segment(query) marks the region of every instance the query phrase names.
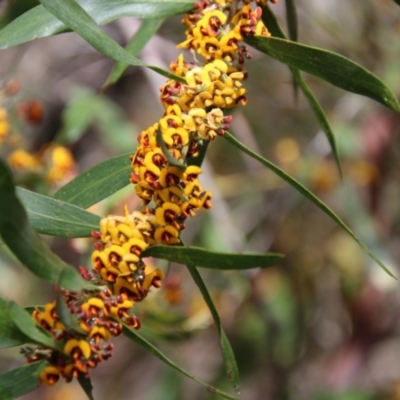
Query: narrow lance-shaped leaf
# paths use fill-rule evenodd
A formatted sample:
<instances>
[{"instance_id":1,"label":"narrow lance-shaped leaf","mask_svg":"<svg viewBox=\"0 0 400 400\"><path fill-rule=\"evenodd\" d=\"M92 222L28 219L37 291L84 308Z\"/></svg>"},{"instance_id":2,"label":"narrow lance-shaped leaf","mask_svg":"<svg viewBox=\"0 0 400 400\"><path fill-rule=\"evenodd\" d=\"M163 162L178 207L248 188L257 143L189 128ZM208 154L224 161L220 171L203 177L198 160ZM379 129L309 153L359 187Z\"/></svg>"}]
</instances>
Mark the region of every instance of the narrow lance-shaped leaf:
<instances>
[{"instance_id":1,"label":"narrow lance-shaped leaf","mask_svg":"<svg viewBox=\"0 0 400 400\"><path fill-rule=\"evenodd\" d=\"M149 256L175 262L186 265L194 265L198 267L221 270L241 270L262 267L260 268L269 267L275 265L284 258L284 255L276 253L254 254L245 254L223 253L212 251L197 247L175 246L169 246L158 245L150 246L142 255Z\"/></svg>"},{"instance_id":2,"label":"narrow lance-shaped leaf","mask_svg":"<svg viewBox=\"0 0 400 400\"><path fill-rule=\"evenodd\" d=\"M14 186L9 169L4 162L0 160L0 208L2 211L0 214L0 233L4 242L19 260L32 272L39 277L51 283L57 284L61 273L64 269L68 277L65 281L66 288L77 290L77 288L86 284L75 269L58 258L43 241L42 242L30 225L25 211L16 195Z\"/></svg>"},{"instance_id":3,"label":"narrow lance-shaped leaf","mask_svg":"<svg viewBox=\"0 0 400 400\"><path fill-rule=\"evenodd\" d=\"M174 80L184 82L183 78L155 66L151 66L146 64L142 61L132 55L124 49L108 35L104 32L92 17L74 0L40 0L41 4L51 13L77 33L96 49L105 55L116 60L136 66L147 67L160 74Z\"/></svg>"},{"instance_id":4,"label":"narrow lance-shaped leaf","mask_svg":"<svg viewBox=\"0 0 400 400\"><path fill-rule=\"evenodd\" d=\"M90 237L92 230L97 230L99 225L100 217L76 206L42 195L21 188L17 188L17 194L27 212L29 220L34 230L38 233L61 237L73 238L84 237Z\"/></svg>"},{"instance_id":5,"label":"narrow lance-shaped leaf","mask_svg":"<svg viewBox=\"0 0 400 400\"><path fill-rule=\"evenodd\" d=\"M0 395L1 400L16 399L36 389L39 385L39 376L43 369L48 365L47 361L39 361L0 374Z\"/></svg>"},{"instance_id":6,"label":"narrow lance-shaped leaf","mask_svg":"<svg viewBox=\"0 0 400 400\"><path fill-rule=\"evenodd\" d=\"M217 328L220 339L221 348L226 372L236 392L239 392L239 373L237 364L233 350L221 324L220 318L208 290L201 276L195 266L187 264L187 267L194 281L198 287L210 311Z\"/></svg>"},{"instance_id":7,"label":"narrow lance-shaped leaf","mask_svg":"<svg viewBox=\"0 0 400 400\"><path fill-rule=\"evenodd\" d=\"M11 347L30 342L30 338L23 333L21 331L15 323L11 317L10 304L9 302L1 298L0 299L0 348L4 348Z\"/></svg>"},{"instance_id":8,"label":"narrow lance-shaped leaf","mask_svg":"<svg viewBox=\"0 0 400 400\"><path fill-rule=\"evenodd\" d=\"M86 377L82 375L79 375L78 380L79 383L87 396L88 396L89 400L94 400L93 393L92 394L93 386L90 377Z\"/></svg>"},{"instance_id":9,"label":"narrow lance-shaped leaf","mask_svg":"<svg viewBox=\"0 0 400 400\"><path fill-rule=\"evenodd\" d=\"M290 66L307 72L323 79L338 87L348 91L368 97L375 100L397 112L400 112L400 107L396 96L374 75L363 67L348 59L338 54L325 50L273 37L247 36L245 41L252 46L281 62Z\"/></svg>"},{"instance_id":10,"label":"narrow lance-shaped leaf","mask_svg":"<svg viewBox=\"0 0 400 400\"><path fill-rule=\"evenodd\" d=\"M289 38L293 41L297 41L298 37L298 28L297 13L296 9L295 0L285 0L286 17L289 33ZM293 86L295 99L298 100L298 83L293 75L292 80ZM278 35L273 35L276 36Z\"/></svg>"},{"instance_id":11,"label":"narrow lance-shaped leaf","mask_svg":"<svg viewBox=\"0 0 400 400\"><path fill-rule=\"evenodd\" d=\"M53 197L63 201L83 208L87 208L106 198L129 184L129 180L131 168L129 154L125 154L105 161L91 168L58 190Z\"/></svg>"},{"instance_id":12,"label":"narrow lance-shaped leaf","mask_svg":"<svg viewBox=\"0 0 400 400\"><path fill-rule=\"evenodd\" d=\"M289 67L292 73L294 80L304 94L310 106L318 120L322 129L324 132L329 142L341 177L342 177L342 171L338 148L337 146L336 139L329 122L322 107L303 78L301 73L297 68ZM263 21L268 27L273 36L275 36L284 39L286 38L284 33L271 10L268 6L264 6L262 15Z\"/></svg>"},{"instance_id":13,"label":"narrow lance-shaped leaf","mask_svg":"<svg viewBox=\"0 0 400 400\"><path fill-rule=\"evenodd\" d=\"M258 161L284 180L288 183L306 198L312 202L349 234L360 246L366 254L367 254L393 278L397 279L393 274L375 255L352 231L327 205L304 186L281 169L277 166L249 149L245 146L228 132L224 136L226 140L242 151Z\"/></svg>"},{"instance_id":14,"label":"narrow lance-shaped leaf","mask_svg":"<svg viewBox=\"0 0 400 400\"><path fill-rule=\"evenodd\" d=\"M63 324L69 328L74 330L77 332L84 334L80 326L76 315L72 314L64 300L62 296L60 288L64 288L64 280L69 278L62 272L58 286L56 301L56 311L58 316Z\"/></svg>"},{"instance_id":15,"label":"narrow lance-shaped leaf","mask_svg":"<svg viewBox=\"0 0 400 400\"><path fill-rule=\"evenodd\" d=\"M159 19L181 14L190 10L194 7L194 1L186 0L150 0L146 1L128 0L78 0L79 4L86 10L99 25L103 25L122 17L133 17L147 19ZM41 5L39 5L17 18L0 31L0 49L15 46L39 38L46 37L65 32L70 30L68 26L56 18Z\"/></svg>"},{"instance_id":16,"label":"narrow lance-shaped leaf","mask_svg":"<svg viewBox=\"0 0 400 400\"><path fill-rule=\"evenodd\" d=\"M226 393L196 378L185 370L176 364L166 356L162 352L149 342L136 331L125 326L123 328L123 334L138 344L172 368L189 378L198 383L206 387L209 392L218 394L223 397L229 399L233 400L237 400L237 398Z\"/></svg>"},{"instance_id":17,"label":"narrow lance-shaped leaf","mask_svg":"<svg viewBox=\"0 0 400 400\"><path fill-rule=\"evenodd\" d=\"M164 19L160 19L158 20L144 20L138 30L133 36L130 40L125 49L133 56L138 56L147 43L154 35L158 30L164 21ZM107 80L101 90L105 90L108 86L117 82L121 77L129 66L129 64L118 61L113 68Z\"/></svg>"},{"instance_id":18,"label":"narrow lance-shaped leaf","mask_svg":"<svg viewBox=\"0 0 400 400\"><path fill-rule=\"evenodd\" d=\"M295 2L295 0L285 0L286 12L286 18L288 26L290 40L295 41L297 41L298 37L298 27L297 12Z\"/></svg>"}]
</instances>

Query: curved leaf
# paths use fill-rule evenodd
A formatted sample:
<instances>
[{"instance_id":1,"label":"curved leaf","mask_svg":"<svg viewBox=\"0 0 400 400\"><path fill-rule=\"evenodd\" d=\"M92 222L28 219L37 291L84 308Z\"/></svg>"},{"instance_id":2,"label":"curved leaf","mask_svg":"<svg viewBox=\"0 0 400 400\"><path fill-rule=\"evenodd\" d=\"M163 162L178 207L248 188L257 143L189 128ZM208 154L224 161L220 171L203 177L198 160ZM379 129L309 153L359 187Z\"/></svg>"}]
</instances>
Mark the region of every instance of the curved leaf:
<instances>
[{"instance_id":1,"label":"curved leaf","mask_svg":"<svg viewBox=\"0 0 400 400\"><path fill-rule=\"evenodd\" d=\"M130 183L129 178L130 177L131 165L129 157L130 154L125 154L105 161L91 168L58 190L54 196L54 198L77 206L83 208L87 208L106 198L120 189L126 186Z\"/></svg>"},{"instance_id":2,"label":"curved leaf","mask_svg":"<svg viewBox=\"0 0 400 400\"><path fill-rule=\"evenodd\" d=\"M291 67L299 69L321 78L342 89L371 98L375 100L397 112L400 112L400 107L396 96L374 75L363 67L348 59L338 54L325 50L273 37L247 36L245 41L252 46L281 62Z\"/></svg>"},{"instance_id":3,"label":"curved leaf","mask_svg":"<svg viewBox=\"0 0 400 400\"><path fill-rule=\"evenodd\" d=\"M100 217L74 205L69 204L61 201L20 188L17 188L17 195L26 209L30 223L35 231L39 233L55 236L72 238L85 237L91 237L91 230L98 230L99 227Z\"/></svg>"},{"instance_id":4,"label":"curved leaf","mask_svg":"<svg viewBox=\"0 0 400 400\"><path fill-rule=\"evenodd\" d=\"M11 173L5 163L0 160L0 208L2 211L0 214L0 233L4 242L19 260L32 272L39 277L53 284L57 284L60 277L61 272L66 271L65 288L75 290L81 286L89 286L73 267L67 264L55 255L50 249L36 234L29 223L25 210L16 195L14 185L11 177Z\"/></svg>"},{"instance_id":5,"label":"curved leaf","mask_svg":"<svg viewBox=\"0 0 400 400\"><path fill-rule=\"evenodd\" d=\"M321 127L325 134L330 144L340 176L343 177L339 153L336 141L336 139L329 122L322 107L303 78L301 73L297 68L289 67L292 73L294 81L300 87L319 122ZM274 15L268 6L264 6L262 16L263 21L273 35L280 38L285 39L285 35L278 23Z\"/></svg>"},{"instance_id":6,"label":"curved leaf","mask_svg":"<svg viewBox=\"0 0 400 400\"><path fill-rule=\"evenodd\" d=\"M295 0L285 0L286 12L286 17L289 33L289 39L296 42L298 38L298 27L297 12L295 2Z\"/></svg>"},{"instance_id":7,"label":"curved leaf","mask_svg":"<svg viewBox=\"0 0 400 400\"><path fill-rule=\"evenodd\" d=\"M30 341L29 337L22 333L15 323L11 317L10 304L9 302L1 298L0 299L0 349L10 347L17 346L26 343Z\"/></svg>"},{"instance_id":8,"label":"curved leaf","mask_svg":"<svg viewBox=\"0 0 400 400\"><path fill-rule=\"evenodd\" d=\"M131 329L124 325L123 330L123 334L138 344L158 358L165 363L177 371L189 378L202 385L206 387L208 391L219 394L221 396L232 400L236 400L238 399L196 378L192 375L176 364L166 356L158 349L144 338L137 332L135 330Z\"/></svg>"},{"instance_id":9,"label":"curved leaf","mask_svg":"<svg viewBox=\"0 0 400 400\"><path fill-rule=\"evenodd\" d=\"M231 382L236 392L239 392L239 373L237 364L233 350L221 324L220 318L206 286L200 274L195 266L187 264L187 267L194 281L198 287L210 311L217 328L220 339L221 348L224 361L224 364L227 375Z\"/></svg>"},{"instance_id":10,"label":"curved leaf","mask_svg":"<svg viewBox=\"0 0 400 400\"><path fill-rule=\"evenodd\" d=\"M150 256L176 262L185 265L193 265L205 268L223 270L241 270L255 268L259 267L263 268L275 265L285 257L281 254L276 253L254 254L244 254L222 253L211 251L197 247L171 246L156 245L147 248L143 254L145 257Z\"/></svg>"},{"instance_id":11,"label":"curved leaf","mask_svg":"<svg viewBox=\"0 0 400 400\"><path fill-rule=\"evenodd\" d=\"M106 24L116 19L128 16L147 19L164 18L184 13L192 9L194 5L194 1L180 0L182 1L156 0L145 1L125 0L79 0L79 4L90 14L97 23L101 25ZM50 36L71 30L66 25L55 17L41 5L27 12L12 22L0 31L0 49L15 46L39 38Z\"/></svg>"},{"instance_id":12,"label":"curved leaf","mask_svg":"<svg viewBox=\"0 0 400 400\"><path fill-rule=\"evenodd\" d=\"M130 40L125 49L134 56L136 56L140 53L147 43L154 35L158 30L164 21L164 19L160 19L156 20L144 20L140 26L138 30ZM102 92L109 86L117 82L121 77L129 66L130 65L119 61L115 65L112 70L107 80L101 89Z\"/></svg>"},{"instance_id":13,"label":"curved leaf","mask_svg":"<svg viewBox=\"0 0 400 400\"><path fill-rule=\"evenodd\" d=\"M240 150L247 154L258 161L276 174L298 191L301 194L312 202L341 227L357 242L366 254L370 257L391 276L396 279L397 279L393 274L375 255L352 231L328 206L304 186L281 169L277 166L246 147L228 132L227 131L223 137Z\"/></svg>"},{"instance_id":14,"label":"curved leaf","mask_svg":"<svg viewBox=\"0 0 400 400\"><path fill-rule=\"evenodd\" d=\"M147 67L160 74L168 78L178 81L185 82L183 78L158 67L148 65L125 50L107 34L103 31L93 18L74 0L40 0L41 4L52 14L78 34L96 49L105 55L116 60L136 66Z\"/></svg>"},{"instance_id":15,"label":"curved leaf","mask_svg":"<svg viewBox=\"0 0 400 400\"><path fill-rule=\"evenodd\" d=\"M39 385L39 376L42 370L48 365L48 361L39 361L0 374L0 395L2 400L18 398L36 389Z\"/></svg>"}]
</instances>

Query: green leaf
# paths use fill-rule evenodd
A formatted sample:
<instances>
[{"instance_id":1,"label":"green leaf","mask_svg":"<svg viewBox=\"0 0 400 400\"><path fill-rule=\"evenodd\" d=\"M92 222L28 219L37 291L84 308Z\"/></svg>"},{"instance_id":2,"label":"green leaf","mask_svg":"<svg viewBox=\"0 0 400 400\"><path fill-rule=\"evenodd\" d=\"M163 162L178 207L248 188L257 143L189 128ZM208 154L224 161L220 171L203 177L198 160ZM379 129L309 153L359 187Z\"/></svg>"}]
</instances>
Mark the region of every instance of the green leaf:
<instances>
[{"instance_id":1,"label":"green leaf","mask_svg":"<svg viewBox=\"0 0 400 400\"><path fill-rule=\"evenodd\" d=\"M223 253L212 251L197 247L173 246L156 245L147 248L143 254L146 258L149 256L175 262L186 265L188 264L210 269L225 270L241 270L255 268L259 267L263 268L275 265L284 258L284 255L276 253L254 254L245 254Z\"/></svg>"},{"instance_id":2,"label":"green leaf","mask_svg":"<svg viewBox=\"0 0 400 400\"><path fill-rule=\"evenodd\" d=\"M348 59L338 54L325 50L300 44L286 40L273 37L247 36L245 41L252 46L281 62L286 64L291 67L299 69L321 78L342 89L371 98L375 100L397 112L400 112L400 107L396 97L377 77L363 67Z\"/></svg>"},{"instance_id":3,"label":"green leaf","mask_svg":"<svg viewBox=\"0 0 400 400\"><path fill-rule=\"evenodd\" d=\"M108 147L120 153L124 153L128 149L134 150L137 145L134 125L126 119L124 113L121 108L108 98L92 91L92 89L78 87L73 89L71 97L67 105L62 114L63 126L60 133L57 136L56 141L61 144L70 143L80 139L86 132L89 126L94 126L98 132L102 135L101 138Z\"/></svg>"},{"instance_id":4,"label":"green leaf","mask_svg":"<svg viewBox=\"0 0 400 400\"><path fill-rule=\"evenodd\" d=\"M81 374L78 377L78 381L85 393L88 397L90 400L94 400L93 393L92 395L93 386L90 378L88 377L86 377Z\"/></svg>"},{"instance_id":5,"label":"green leaf","mask_svg":"<svg viewBox=\"0 0 400 400\"><path fill-rule=\"evenodd\" d=\"M83 38L97 50L107 56L116 60L136 66L147 67L160 74L168 78L177 81L186 82L183 78L155 66L151 66L146 64L142 61L132 55L124 49L108 35L104 32L92 17L74 0L40 0L41 4L52 14L78 34Z\"/></svg>"},{"instance_id":6,"label":"green leaf","mask_svg":"<svg viewBox=\"0 0 400 400\"><path fill-rule=\"evenodd\" d=\"M73 290L77 290L77 286L87 285L73 267L67 264L57 257L43 241L42 242L30 225L25 211L16 194L10 171L4 162L0 160L0 208L2 211L0 214L0 233L4 242L19 260L32 272L39 277L53 284L57 284L62 271L66 271L65 287Z\"/></svg>"},{"instance_id":7,"label":"green leaf","mask_svg":"<svg viewBox=\"0 0 400 400\"><path fill-rule=\"evenodd\" d=\"M330 144L340 176L343 177L339 153L336 141L336 139L329 122L322 107L303 78L300 71L296 68L290 67L295 83L301 88L310 106L317 118L321 127L325 134ZM284 39L286 38L274 15L268 6L264 6L262 16L264 24L269 27L268 28L274 37L275 36Z\"/></svg>"},{"instance_id":8,"label":"green leaf","mask_svg":"<svg viewBox=\"0 0 400 400\"><path fill-rule=\"evenodd\" d=\"M199 153L197 157L190 157L186 159L186 162L188 166L194 165L197 166L201 167L202 164L206 155L210 141L207 141L203 143L200 149Z\"/></svg>"},{"instance_id":9,"label":"green leaf","mask_svg":"<svg viewBox=\"0 0 400 400\"><path fill-rule=\"evenodd\" d=\"M400 6L400 0L394 0L394 2Z\"/></svg>"},{"instance_id":10,"label":"green leaf","mask_svg":"<svg viewBox=\"0 0 400 400\"><path fill-rule=\"evenodd\" d=\"M131 165L128 153L108 160L93 167L83 173L63 187L59 189L54 196L54 198L83 208L87 208L106 198L120 189L126 186L130 183L130 177Z\"/></svg>"},{"instance_id":11,"label":"green leaf","mask_svg":"<svg viewBox=\"0 0 400 400\"><path fill-rule=\"evenodd\" d=\"M47 361L39 361L0 374L0 395L1 400L6 400L21 397L39 387L39 376L42 370L48 365L49 365Z\"/></svg>"},{"instance_id":12,"label":"green leaf","mask_svg":"<svg viewBox=\"0 0 400 400\"><path fill-rule=\"evenodd\" d=\"M295 43L298 39L298 27L297 12L295 2L295 0L285 0L286 10L286 18L288 26L290 40L295 41Z\"/></svg>"},{"instance_id":13,"label":"green leaf","mask_svg":"<svg viewBox=\"0 0 400 400\"><path fill-rule=\"evenodd\" d=\"M10 303L0 297L0 348L4 348L16 346L26 343L30 341L29 337L22 333L15 323L11 317L10 312Z\"/></svg>"},{"instance_id":14,"label":"green leaf","mask_svg":"<svg viewBox=\"0 0 400 400\"><path fill-rule=\"evenodd\" d=\"M166 356L158 349L144 338L138 333L124 325L123 330L123 334L138 344L158 358L165 363L177 371L189 378L202 385L206 387L209 392L218 394L225 398L233 400L237 400L236 398L196 378L185 370L176 364Z\"/></svg>"},{"instance_id":15,"label":"green leaf","mask_svg":"<svg viewBox=\"0 0 400 400\"><path fill-rule=\"evenodd\" d=\"M396 279L396 277L352 231L327 205L304 186L281 169L277 166L249 149L245 146L228 132L225 132L224 138L236 147L265 166L288 183L301 194L312 202L349 234L360 246L367 255L372 259L385 271L391 276Z\"/></svg>"},{"instance_id":16,"label":"green leaf","mask_svg":"<svg viewBox=\"0 0 400 400\"><path fill-rule=\"evenodd\" d=\"M185 171L186 167L187 166L183 164L173 157L166 146L166 145L162 137L162 134L160 128L159 130L158 128L156 137L157 143L161 148L164 155L167 159L168 162L170 166L174 166L178 168L183 171Z\"/></svg>"},{"instance_id":17,"label":"green leaf","mask_svg":"<svg viewBox=\"0 0 400 400\"><path fill-rule=\"evenodd\" d=\"M54 236L71 238L86 237L90 237L92 230L99 230L100 217L76 206L42 195L21 188L17 188L17 195L26 209L30 223L36 232Z\"/></svg>"},{"instance_id":18,"label":"green leaf","mask_svg":"<svg viewBox=\"0 0 400 400\"><path fill-rule=\"evenodd\" d=\"M164 19L157 20L144 20L138 30L130 40L126 47L126 51L127 51L134 56L138 56L147 43L154 35L158 30L164 21ZM102 92L109 86L116 83L121 77L129 66L129 64L118 61L115 65L112 70L107 80L101 90Z\"/></svg>"},{"instance_id":19,"label":"green leaf","mask_svg":"<svg viewBox=\"0 0 400 400\"><path fill-rule=\"evenodd\" d=\"M85 334L80 327L77 317L73 315L65 302L63 298L60 290L58 288L57 292L56 303L56 311L62 323L70 329L72 329L80 333ZM62 273L60 279L58 286L60 288L64 287L64 279L67 279L65 273Z\"/></svg>"},{"instance_id":20,"label":"green leaf","mask_svg":"<svg viewBox=\"0 0 400 400\"><path fill-rule=\"evenodd\" d=\"M295 81L301 89L318 120L320 125L326 136L330 144L335 160L341 179L343 176L339 152L337 145L336 139L333 132L329 122L324 111L322 107L305 81L299 70L294 68L290 68L294 77Z\"/></svg>"},{"instance_id":21,"label":"green leaf","mask_svg":"<svg viewBox=\"0 0 400 400\"><path fill-rule=\"evenodd\" d=\"M221 324L220 318L211 297L203 280L200 274L194 265L187 264L187 267L194 281L198 287L210 311L217 328L220 339L221 348L226 372L236 392L239 392L239 373L237 364L233 350Z\"/></svg>"},{"instance_id":22,"label":"green leaf","mask_svg":"<svg viewBox=\"0 0 400 400\"><path fill-rule=\"evenodd\" d=\"M194 1L183 0L179 1L157 0L144 1L126 0L80 0L79 3L92 17L99 25L103 25L122 17L134 17L147 19L166 18L175 15L181 14L190 10L194 7ZM70 30L67 25L56 18L41 5L40 5L20 16L0 31L0 48L6 48L18 45L35 39L50 36Z\"/></svg>"},{"instance_id":23,"label":"green leaf","mask_svg":"<svg viewBox=\"0 0 400 400\"><path fill-rule=\"evenodd\" d=\"M58 345L49 332L46 331L38 325L30 314L16 303L10 302L9 308L10 310L10 315L13 321L20 331L28 337L35 343L48 347L53 348L58 348Z\"/></svg>"}]
</instances>

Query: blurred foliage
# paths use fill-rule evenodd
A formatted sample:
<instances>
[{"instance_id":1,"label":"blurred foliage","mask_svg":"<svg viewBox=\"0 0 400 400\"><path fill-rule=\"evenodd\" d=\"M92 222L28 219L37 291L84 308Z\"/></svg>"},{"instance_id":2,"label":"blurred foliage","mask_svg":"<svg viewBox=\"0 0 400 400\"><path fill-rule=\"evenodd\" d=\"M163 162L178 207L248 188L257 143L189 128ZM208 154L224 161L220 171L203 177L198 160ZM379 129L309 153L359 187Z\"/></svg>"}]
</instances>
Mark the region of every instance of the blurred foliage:
<instances>
[{"instance_id":1,"label":"blurred foliage","mask_svg":"<svg viewBox=\"0 0 400 400\"><path fill-rule=\"evenodd\" d=\"M202 274L232 345L240 370L242 399L400 400L400 339L398 282L389 277L365 256L356 243L313 205L282 181L221 139L211 145L204 166L204 182L214 192L214 206L209 215L200 216L182 235L186 244L226 252L278 252L286 255L286 259L273 269L236 272L206 271ZM249 106L233 111L232 132L247 146L272 161L309 188L341 216L363 241L398 275L400 219L399 195L400 145L400 117L368 99L345 92L309 75L304 77L326 113L337 141L344 177L341 181L329 144L302 93L295 97L289 68L251 49L253 61L247 63L249 77L247 81ZM3 51L0 72L7 81L18 77L23 87L10 107L18 110L17 102L37 98L43 106L44 119L38 126L30 124L15 110L13 124L14 133L23 138L30 153L44 155L43 145L49 142L66 147L74 157L76 168L68 179L113 156L135 150L136 135L158 117L157 99L159 82L153 72L131 67L120 81L100 95L96 94L107 78L113 65L71 34L67 34ZM337 52L371 70L398 96L400 89L398 66L399 56L400 10L392 0L335 2L297 0L298 40L302 43ZM143 323L142 334L196 376L223 390L230 390L220 355L218 338L208 309L184 266L158 260L153 262L168 272L161 292L151 294L147 302L137 306L135 311ZM115 357L103 368L93 372L95 399L201 399L220 398L192 384L122 337L117 343ZM52 290L20 267L12 254L6 250L0 254L0 295L24 305L43 304L53 297ZM183 29L174 18L167 20L140 56L146 63L166 66L175 56L176 38L182 36ZM89 264L91 244L89 239L46 239L47 243L68 263ZM131 189L127 188L91 208L98 215L121 211L126 202L133 209L140 206ZM54 193L62 184L49 184L42 169L24 174L15 170L14 175L20 185L45 194ZM23 399L86 399L85 394L76 386L59 385L56 389L42 388ZM38 2L9 1L1 16L2 27ZM136 23L117 21L106 28L119 43L126 44ZM1 372L22 365L17 348L1 351ZM279 22L287 33L284 1L274 7Z\"/></svg>"}]
</instances>

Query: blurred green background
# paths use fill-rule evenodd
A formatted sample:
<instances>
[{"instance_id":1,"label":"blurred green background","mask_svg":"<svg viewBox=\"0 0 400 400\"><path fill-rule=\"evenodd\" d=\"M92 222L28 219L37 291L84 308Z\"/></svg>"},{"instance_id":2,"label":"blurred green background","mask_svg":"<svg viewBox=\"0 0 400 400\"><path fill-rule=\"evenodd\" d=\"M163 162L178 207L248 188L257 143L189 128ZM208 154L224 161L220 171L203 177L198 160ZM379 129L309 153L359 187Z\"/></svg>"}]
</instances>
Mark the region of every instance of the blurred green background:
<instances>
[{"instance_id":1,"label":"blurred green background","mask_svg":"<svg viewBox=\"0 0 400 400\"><path fill-rule=\"evenodd\" d=\"M318 209L277 177L221 139L215 139L203 167L202 185L213 193L213 208L189 221L183 234L184 242L220 251L281 252L287 256L281 264L269 269L238 272L201 271L216 304L238 360L241 378L241 398L248 400L349 400L400 399L400 307L399 284L365 256L355 242ZM279 165L324 200L398 276L400 257L400 117L369 99L345 92L309 75L305 77L327 114L337 138L344 169L344 182L340 181L328 143L302 94L295 98L288 68L252 49L253 59L248 62L248 106L235 108L231 131L246 145ZM19 128L34 152L53 139L63 143L72 151L81 172L113 156L135 150L136 135L160 118L163 111L158 99L159 88L166 79L149 70L132 67L116 85L97 96L113 65L113 61L102 56L75 34L68 33L1 51L0 74L2 83L17 78L23 86L15 100L38 100L44 107L44 120L42 125ZM354 0L343 2L328 0L297 0L300 42L337 52L361 64L383 80L394 93L400 95L400 8L391 0ZM231 390L222 365L217 333L207 308L184 266L159 264L169 273L163 286L135 309L143 324L143 335L152 340L169 356L196 376L225 390ZM114 357L91 372L96 400L132 399L141 400L218 399L212 393L183 377L121 336L117 341ZM54 297L53 289L22 268L9 253L0 252L0 295L24 305L42 304ZM174 46L183 39L184 28L178 17L167 20L142 52L140 57L148 63L165 67L180 54ZM46 238L60 257L75 265L90 263L91 240ZM42 387L23 399L68 400L86 399L78 384L59 383L53 388ZM126 202L133 209L141 206L130 186L91 209L98 214L121 213ZM141 22L127 17L104 28L124 46ZM1 24L7 23L36 2L16 0L0 2ZM17 348L0 351L0 371L14 368L25 363ZM282 26L286 26L283 0L273 7Z\"/></svg>"}]
</instances>

